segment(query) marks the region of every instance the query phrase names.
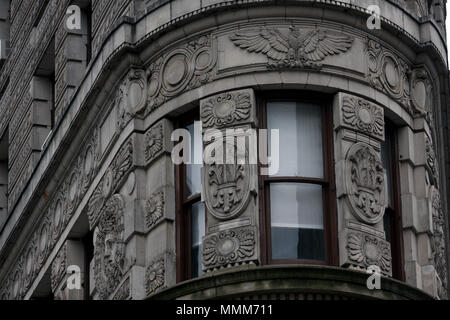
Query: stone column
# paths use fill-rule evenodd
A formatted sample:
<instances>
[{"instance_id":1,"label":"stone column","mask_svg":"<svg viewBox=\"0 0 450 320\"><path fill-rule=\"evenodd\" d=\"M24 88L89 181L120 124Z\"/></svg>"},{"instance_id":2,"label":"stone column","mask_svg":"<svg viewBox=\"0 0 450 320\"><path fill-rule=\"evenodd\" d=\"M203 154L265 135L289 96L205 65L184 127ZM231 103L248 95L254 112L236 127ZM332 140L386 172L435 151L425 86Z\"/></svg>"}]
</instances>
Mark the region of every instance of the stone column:
<instances>
[{"instance_id":1,"label":"stone column","mask_svg":"<svg viewBox=\"0 0 450 320\"><path fill-rule=\"evenodd\" d=\"M140 228L145 238L146 249L145 256L145 274L143 280L146 296L152 295L164 289L176 284L176 256L175 227L175 202L174 165L171 158L172 143L171 136L173 129L172 123L167 119L162 119L150 127L144 134L139 136L140 155L139 162L141 166L137 185L141 192L138 197L139 216L141 220Z\"/></svg>"},{"instance_id":2,"label":"stone column","mask_svg":"<svg viewBox=\"0 0 450 320\"><path fill-rule=\"evenodd\" d=\"M387 201L386 190L386 178L380 157L380 142L384 140L384 113L383 108L358 97L339 92L335 97L334 106L335 152L337 192L338 226L339 236L340 266L361 270L365 270L371 266L378 266L381 273L388 276L392 275L390 244L385 239L385 234L383 226L383 217Z\"/></svg>"},{"instance_id":3,"label":"stone column","mask_svg":"<svg viewBox=\"0 0 450 320\"><path fill-rule=\"evenodd\" d=\"M84 300L84 290L86 282L85 275L85 255L83 243L80 241L70 240L66 240L51 265L51 285L55 300ZM79 277L80 288L76 288L77 283L77 279L69 279L69 277ZM75 288L70 286L75 285Z\"/></svg>"},{"instance_id":4,"label":"stone column","mask_svg":"<svg viewBox=\"0 0 450 320\"><path fill-rule=\"evenodd\" d=\"M409 127L402 127L399 132L399 144L402 208L404 252L406 279L407 283L418 287L434 296L443 298L447 296L445 290L447 281L444 228L444 218L440 201L439 182L439 171L435 151L432 130L423 116L414 120L414 130Z\"/></svg>"},{"instance_id":5,"label":"stone column","mask_svg":"<svg viewBox=\"0 0 450 320\"><path fill-rule=\"evenodd\" d=\"M206 163L202 171L202 182L203 186L202 199L205 203L207 215L206 235L203 239L203 270L210 271L222 268L252 263L260 264L259 229L259 211L257 191L257 165L250 163L252 146L247 143L243 148L239 141L256 142L254 131L250 130L256 126L256 109L253 89L246 89L224 93L202 100L200 108L204 139L204 151ZM213 146L223 147L223 158L212 150ZM232 164L225 164L226 157L232 160ZM229 129L241 129L234 131ZM220 163L221 158L225 160Z\"/></svg>"}]
</instances>

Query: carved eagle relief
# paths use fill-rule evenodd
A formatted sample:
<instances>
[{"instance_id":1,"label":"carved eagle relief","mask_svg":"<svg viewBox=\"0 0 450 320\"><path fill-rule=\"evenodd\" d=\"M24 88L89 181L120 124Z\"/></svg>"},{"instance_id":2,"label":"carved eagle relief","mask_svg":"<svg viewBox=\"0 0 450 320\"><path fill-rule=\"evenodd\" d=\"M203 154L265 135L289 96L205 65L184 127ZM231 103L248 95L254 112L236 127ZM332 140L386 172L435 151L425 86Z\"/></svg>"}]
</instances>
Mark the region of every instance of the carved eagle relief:
<instances>
[{"instance_id":1,"label":"carved eagle relief","mask_svg":"<svg viewBox=\"0 0 450 320\"><path fill-rule=\"evenodd\" d=\"M292 26L288 35L283 34L280 30L274 28L262 27L258 33L251 33L237 32L230 36L230 40L237 46L250 52L255 53L262 53L269 57L269 67L276 68L321 68L321 62L325 57L346 52L352 46L353 38L337 32L319 29L315 29L310 31L301 32L299 28Z\"/></svg>"}]
</instances>

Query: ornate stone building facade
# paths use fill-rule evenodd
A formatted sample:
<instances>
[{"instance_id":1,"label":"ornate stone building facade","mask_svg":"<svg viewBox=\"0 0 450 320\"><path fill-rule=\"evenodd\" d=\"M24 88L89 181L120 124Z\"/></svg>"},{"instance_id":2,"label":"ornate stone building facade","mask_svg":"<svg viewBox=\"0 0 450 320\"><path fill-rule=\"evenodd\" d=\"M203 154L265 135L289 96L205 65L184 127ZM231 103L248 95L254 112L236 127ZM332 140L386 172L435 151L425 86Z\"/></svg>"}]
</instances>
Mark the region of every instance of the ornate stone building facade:
<instances>
[{"instance_id":1,"label":"ornate stone building facade","mask_svg":"<svg viewBox=\"0 0 450 320\"><path fill-rule=\"evenodd\" d=\"M212 298L295 299L349 299L358 298L409 299L448 298L448 202L449 190L448 74L444 0L282 0L217 0L0 0L0 299L208 299ZM226 165L214 159L203 166L174 163L171 156L177 138L174 129L184 128L194 133L200 126L226 135L213 138L248 161L251 152L236 149L232 142L240 138L252 139L251 129L280 129L280 164L278 173L263 174L264 166L245 161ZM380 291L367 289L367 270L375 266L382 275ZM188 143L193 155L209 152L211 136ZM274 146L259 135L258 150ZM80 16L78 28L69 25Z\"/></svg>"}]
</instances>

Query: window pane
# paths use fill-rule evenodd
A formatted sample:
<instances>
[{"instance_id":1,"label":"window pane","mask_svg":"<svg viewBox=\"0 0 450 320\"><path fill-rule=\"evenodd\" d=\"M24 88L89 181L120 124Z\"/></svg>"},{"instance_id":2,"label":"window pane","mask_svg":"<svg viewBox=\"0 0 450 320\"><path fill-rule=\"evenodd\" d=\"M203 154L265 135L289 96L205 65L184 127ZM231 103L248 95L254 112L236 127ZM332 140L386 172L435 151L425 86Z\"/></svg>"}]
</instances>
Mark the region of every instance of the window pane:
<instances>
[{"instance_id":1,"label":"window pane","mask_svg":"<svg viewBox=\"0 0 450 320\"><path fill-rule=\"evenodd\" d=\"M291 102L272 102L267 104L267 114L269 134L271 129L278 129L280 139L279 148L280 152L279 157L280 161L279 170L276 176L298 176L320 178L324 177L323 168L322 111L320 105ZM271 151L270 138L269 139L269 155Z\"/></svg>"},{"instance_id":2,"label":"window pane","mask_svg":"<svg viewBox=\"0 0 450 320\"><path fill-rule=\"evenodd\" d=\"M387 185L388 191L387 189L388 197L388 205L393 208L392 193L393 193L392 186L392 175L391 170L392 156L392 152L391 137L387 131L386 133L385 140L386 141L381 143L381 158L383 166L386 172L387 181Z\"/></svg>"},{"instance_id":3,"label":"window pane","mask_svg":"<svg viewBox=\"0 0 450 320\"><path fill-rule=\"evenodd\" d=\"M202 202L198 202L192 205L191 218L191 278L197 277L203 273L202 268L202 259L201 255L202 249L202 239L205 234L205 211L204 206Z\"/></svg>"},{"instance_id":4,"label":"window pane","mask_svg":"<svg viewBox=\"0 0 450 320\"><path fill-rule=\"evenodd\" d=\"M272 259L296 259L325 261L325 250L324 241L322 189L321 185L285 183L272 183L270 189Z\"/></svg>"},{"instance_id":5,"label":"window pane","mask_svg":"<svg viewBox=\"0 0 450 320\"><path fill-rule=\"evenodd\" d=\"M186 164L186 197L189 198L193 196L201 193L201 185L202 151L202 139L201 132L197 132L194 136L194 123L186 127L189 132L191 136L190 150L191 160L191 164ZM194 164L194 160L198 160L199 164Z\"/></svg>"}]
</instances>

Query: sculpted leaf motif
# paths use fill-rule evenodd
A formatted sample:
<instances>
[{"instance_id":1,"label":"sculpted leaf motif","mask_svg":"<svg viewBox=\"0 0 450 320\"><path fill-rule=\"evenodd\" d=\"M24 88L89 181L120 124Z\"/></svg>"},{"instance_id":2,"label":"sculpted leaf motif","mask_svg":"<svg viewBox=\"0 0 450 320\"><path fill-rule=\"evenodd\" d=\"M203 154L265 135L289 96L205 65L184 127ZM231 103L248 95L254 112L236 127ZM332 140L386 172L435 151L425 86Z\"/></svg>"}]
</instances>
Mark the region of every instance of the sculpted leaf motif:
<instances>
[{"instance_id":1,"label":"sculpted leaf motif","mask_svg":"<svg viewBox=\"0 0 450 320\"><path fill-rule=\"evenodd\" d=\"M318 63L328 56L339 54L347 51L352 46L353 38L337 32L319 29L315 29L307 32L301 32L298 27L290 26L290 33L286 36L277 29L271 29L263 26L258 33L249 33L237 32L229 38L235 45L252 53L264 53L269 59L269 67L305 67L316 68L322 66Z\"/></svg>"}]
</instances>

